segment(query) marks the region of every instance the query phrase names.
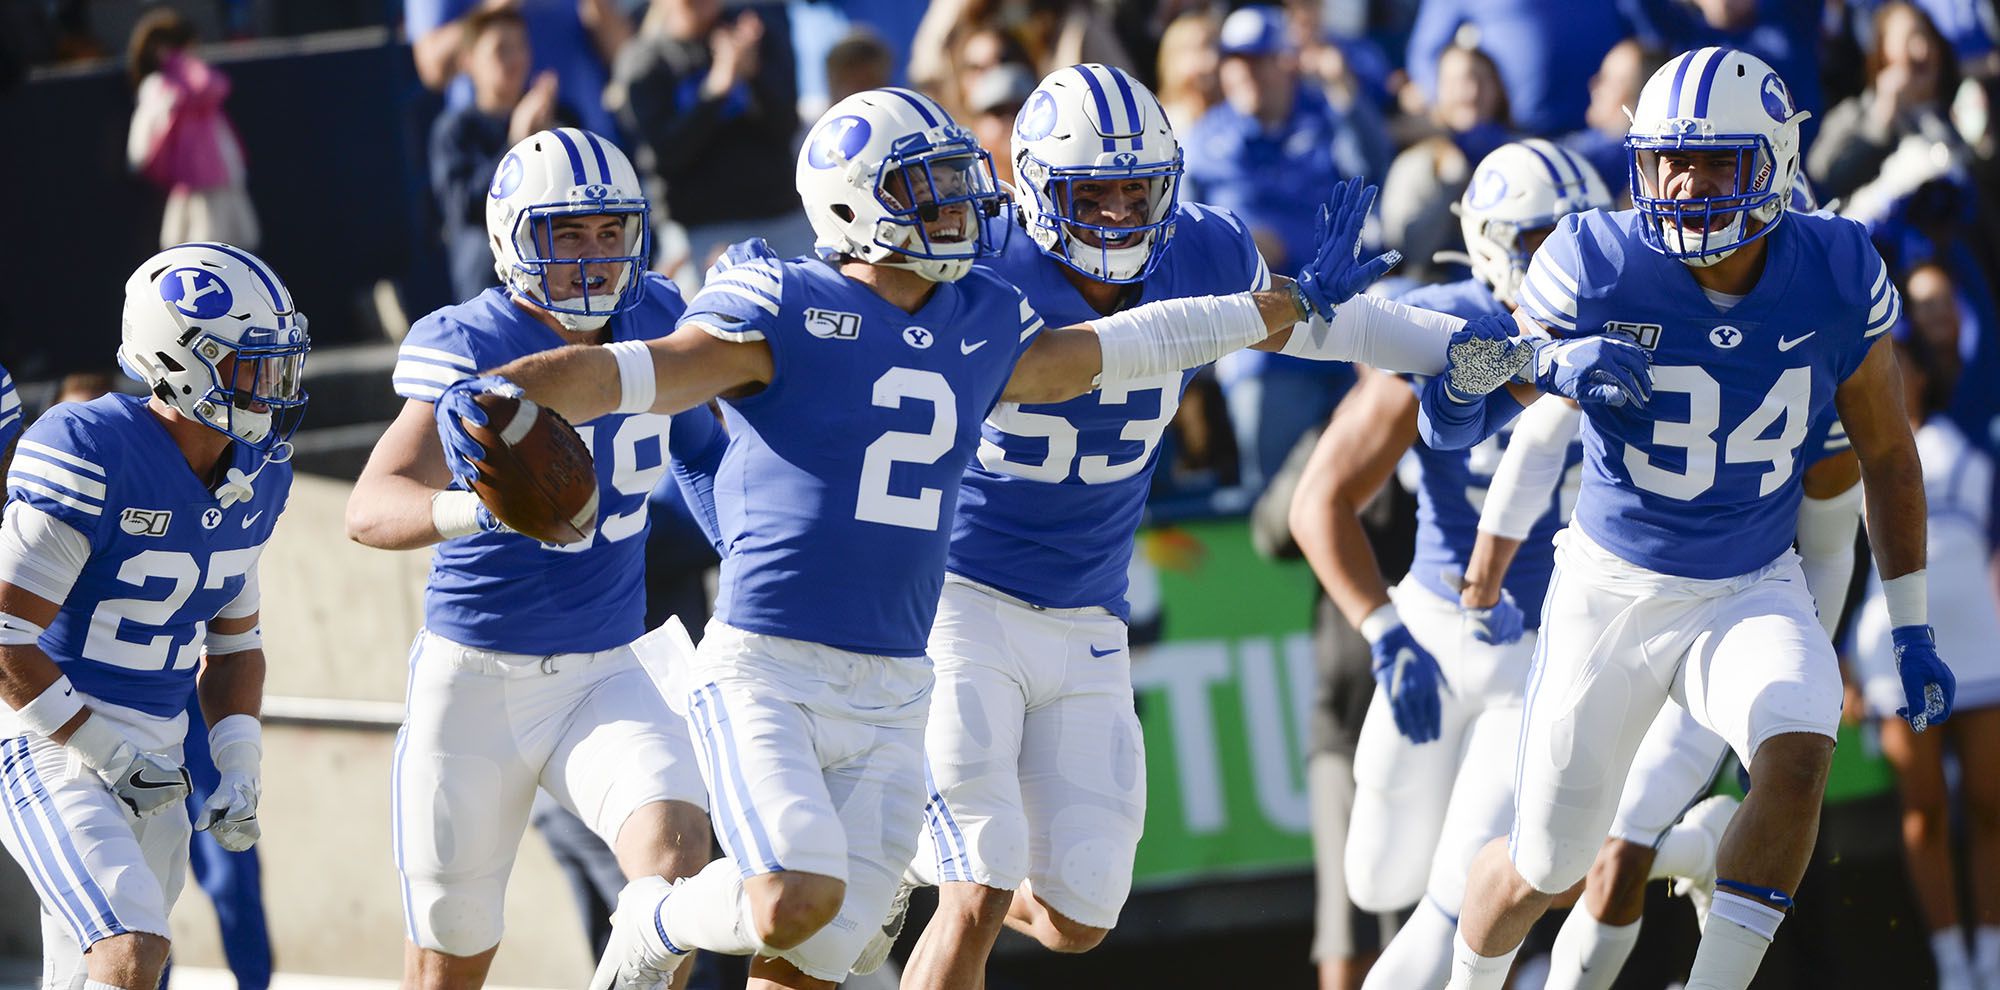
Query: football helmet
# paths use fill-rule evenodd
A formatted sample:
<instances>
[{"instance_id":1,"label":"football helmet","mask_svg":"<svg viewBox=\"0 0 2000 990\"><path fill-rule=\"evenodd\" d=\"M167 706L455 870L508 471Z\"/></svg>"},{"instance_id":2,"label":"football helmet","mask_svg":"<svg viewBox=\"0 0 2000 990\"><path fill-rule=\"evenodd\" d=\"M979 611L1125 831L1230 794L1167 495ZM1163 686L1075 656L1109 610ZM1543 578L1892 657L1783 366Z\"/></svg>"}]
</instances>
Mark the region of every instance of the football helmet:
<instances>
[{"instance_id":1,"label":"football helmet","mask_svg":"<svg viewBox=\"0 0 2000 990\"><path fill-rule=\"evenodd\" d=\"M1183 170L1182 150L1155 95L1120 68L1082 63L1052 72L1028 98L1016 119L1012 137L1018 212L1031 238L1050 256L1092 279L1114 283L1138 282L1153 272L1173 234ZM1075 183L1143 181L1149 188L1145 213L1122 227L1080 220Z\"/></svg>"},{"instance_id":2,"label":"football helmet","mask_svg":"<svg viewBox=\"0 0 2000 990\"><path fill-rule=\"evenodd\" d=\"M496 170L487 196L487 228L499 280L512 292L550 313L565 327L577 333L599 329L614 315L638 304L643 297L643 275L650 263L651 239L648 204L637 175L627 156L607 139L574 127L536 132L510 149ZM623 244L616 255L583 258L555 256L554 223L560 217L611 215L623 219ZM585 292L569 299L554 300L551 280L582 276ZM616 265L617 275L594 286L583 273L585 266Z\"/></svg>"},{"instance_id":3,"label":"football helmet","mask_svg":"<svg viewBox=\"0 0 2000 990\"><path fill-rule=\"evenodd\" d=\"M1649 247L1697 268L1712 265L1772 230L1784 218L1792 185L1800 170L1800 125L1810 114L1797 108L1783 80L1761 58L1733 49L1710 47L1679 55L1660 68L1643 87L1626 141L1634 205L1647 221L1641 226ZM1660 156L1673 152L1734 154L1733 187L1714 195L1677 199L1660 188Z\"/></svg>"},{"instance_id":4,"label":"football helmet","mask_svg":"<svg viewBox=\"0 0 2000 990\"><path fill-rule=\"evenodd\" d=\"M970 132L960 126L936 101L908 89L882 88L853 94L828 109L808 134L797 162L796 183L820 250L874 264L911 269L931 281L950 282L963 277L976 259L992 253L993 243L984 220L997 212L1000 200L989 157ZM945 215L945 209L961 205L964 225L954 236L928 229Z\"/></svg>"},{"instance_id":5,"label":"football helmet","mask_svg":"<svg viewBox=\"0 0 2000 990\"><path fill-rule=\"evenodd\" d=\"M1504 144L1479 162L1456 209L1475 278L1489 286L1498 300L1512 307L1534 252L1523 244L1523 234L1551 226L1567 214L1592 209L1610 209L1613 202L1608 188L1591 164L1579 155L1547 140L1536 138Z\"/></svg>"},{"instance_id":6,"label":"football helmet","mask_svg":"<svg viewBox=\"0 0 2000 990\"><path fill-rule=\"evenodd\" d=\"M126 282L118 358L121 368L175 410L279 461L289 457L281 451L301 421L307 397L301 378L310 343L305 316L297 311L287 287L266 263L247 252L226 244L199 242L170 247L144 262Z\"/></svg>"}]
</instances>

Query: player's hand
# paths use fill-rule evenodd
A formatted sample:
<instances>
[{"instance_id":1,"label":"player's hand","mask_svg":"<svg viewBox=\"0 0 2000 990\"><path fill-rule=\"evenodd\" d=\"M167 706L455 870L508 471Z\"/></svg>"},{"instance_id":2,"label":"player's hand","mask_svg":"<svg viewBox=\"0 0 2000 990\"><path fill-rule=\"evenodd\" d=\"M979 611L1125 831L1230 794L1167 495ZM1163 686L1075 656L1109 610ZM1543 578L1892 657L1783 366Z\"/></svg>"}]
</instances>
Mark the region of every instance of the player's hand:
<instances>
[{"instance_id":1,"label":"player's hand","mask_svg":"<svg viewBox=\"0 0 2000 990\"><path fill-rule=\"evenodd\" d=\"M1392 250L1362 263L1360 259L1360 233L1378 189L1357 178L1339 182L1328 203L1321 206L1316 219L1314 259L1296 274L1296 288L1307 310L1321 319L1331 319L1335 307L1370 285L1401 260L1400 253Z\"/></svg>"},{"instance_id":2,"label":"player's hand","mask_svg":"<svg viewBox=\"0 0 2000 990\"><path fill-rule=\"evenodd\" d=\"M211 756L220 776L218 786L205 803L193 827L199 831L206 831L227 851L240 852L249 848L262 836L256 810L260 799L261 725L247 713L224 717L210 732Z\"/></svg>"},{"instance_id":3,"label":"player's hand","mask_svg":"<svg viewBox=\"0 0 2000 990\"><path fill-rule=\"evenodd\" d=\"M1418 643L1405 627L1399 622L1371 642L1373 676L1387 694L1396 727L1401 734L1418 744L1436 740L1441 733L1441 709L1440 690L1443 684L1442 674L1433 656Z\"/></svg>"},{"instance_id":4,"label":"player's hand","mask_svg":"<svg viewBox=\"0 0 2000 990\"><path fill-rule=\"evenodd\" d=\"M189 778L183 766L165 755L142 750L117 727L101 715L93 713L71 735L66 743L90 769L98 775L135 817L142 819L183 803L191 791Z\"/></svg>"},{"instance_id":5,"label":"player's hand","mask_svg":"<svg viewBox=\"0 0 2000 990\"><path fill-rule=\"evenodd\" d=\"M1921 733L1931 726L1948 720L1955 694L1955 677L1937 653L1931 626L1912 625L1893 628L1892 635L1897 670L1905 693L1906 705L1896 713L1907 720L1913 731Z\"/></svg>"},{"instance_id":6,"label":"player's hand","mask_svg":"<svg viewBox=\"0 0 2000 990\"><path fill-rule=\"evenodd\" d=\"M1462 612L1470 626L1473 637L1480 642L1498 646L1512 644L1521 639L1525 631L1525 615L1509 592L1502 588L1499 600L1492 606L1484 608L1462 607Z\"/></svg>"},{"instance_id":7,"label":"player's hand","mask_svg":"<svg viewBox=\"0 0 2000 990\"><path fill-rule=\"evenodd\" d=\"M1487 314L1469 321L1449 339L1447 347L1446 393L1448 398L1461 404L1471 404L1515 378L1534 357L1534 345L1515 336L1517 326L1511 314Z\"/></svg>"},{"instance_id":8,"label":"player's hand","mask_svg":"<svg viewBox=\"0 0 2000 990\"><path fill-rule=\"evenodd\" d=\"M447 468L468 490L479 472L475 462L485 459L487 452L481 444L467 433L464 424L485 425L488 421L486 414L474 401L479 394L491 392L521 396L521 391L514 383L497 376L481 376L461 380L446 387L434 403L434 410Z\"/></svg>"},{"instance_id":9,"label":"player's hand","mask_svg":"<svg viewBox=\"0 0 2000 990\"><path fill-rule=\"evenodd\" d=\"M1642 410L1649 401L1651 383L1650 354L1636 343L1618 337L1590 336L1581 338L1541 341L1535 344L1535 383L1542 391L1561 395L1581 403L1617 407L1629 405Z\"/></svg>"}]
</instances>

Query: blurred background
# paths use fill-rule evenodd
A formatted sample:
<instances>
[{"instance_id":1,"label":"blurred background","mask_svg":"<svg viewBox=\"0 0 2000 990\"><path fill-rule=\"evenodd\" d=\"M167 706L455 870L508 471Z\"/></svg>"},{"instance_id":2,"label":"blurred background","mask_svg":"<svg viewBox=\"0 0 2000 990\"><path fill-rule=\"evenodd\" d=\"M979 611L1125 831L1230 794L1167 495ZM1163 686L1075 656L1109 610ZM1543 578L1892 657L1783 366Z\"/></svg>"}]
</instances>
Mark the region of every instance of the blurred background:
<instances>
[{"instance_id":1,"label":"blurred background","mask_svg":"<svg viewBox=\"0 0 2000 990\"><path fill-rule=\"evenodd\" d=\"M388 840L387 768L426 555L367 552L342 540L341 506L367 452L401 405L388 384L396 343L415 317L494 284L482 193L503 150L533 130L570 123L610 136L633 156L654 204L659 267L691 290L722 245L752 235L799 254L811 241L791 183L803 128L844 94L893 82L934 94L986 143L1005 181L1011 120L1042 74L1081 60L1118 65L1155 87L1179 132L1191 198L1237 211L1277 271L1296 269L1311 242L1307 205L1356 174L1383 186L1368 240L1407 258L1382 291L1467 276L1453 204L1484 154L1514 137L1546 136L1580 152L1618 192L1628 187L1624 116L1651 71L1675 53L1712 43L1742 47L1772 64L1807 111L1805 167L1821 202L1866 224L1906 294L1905 329L1954 343L1962 370L1944 411L1978 450L2000 448L2000 330L1993 208L2000 190L2000 23L1991 0L1302 0L1231 17L1243 5L1095 0L175 0L0 0L0 180L15 233L0 252L21 281L0 296L0 352L31 417L55 402L127 386L112 364L125 276L160 245L213 237L255 249L283 275L312 322L311 411L297 440L300 483L263 569L271 673L262 859L213 863L176 914L177 985L286 986L371 986L398 973L402 932ZM1170 430L1134 575L1136 673L1152 791L1135 892L1115 933L1091 955L1057 958L1008 933L994 954L992 988L1167 986L1346 987L1398 921L1353 912L1336 883L1315 882L1315 837L1341 834L1307 789L1309 765L1346 766L1370 691L1366 646L1327 603L1287 534L1288 459L1316 434L1354 377L1349 369L1243 352L1201 373ZM1971 801L1928 816L1908 814L1877 732L1857 711L1842 736L1815 862L1757 987L1931 987L1931 954L1905 862L1906 843L2000 844L2000 814L1984 781ZM587 850L557 821L539 821L516 870L495 984L558 987L585 983L604 911ZM1696 937L1691 910L1655 884L1641 944L1618 987L1664 989L1685 976ZM704 610L705 547L663 502L649 568L659 614ZM35 900L10 861L0 861L0 953L32 977L38 942ZM1414 503L1394 482L1369 510L1382 561L1408 560ZM1537 936L1515 986L1536 987ZM734 974L711 965L696 985L729 986Z\"/></svg>"}]
</instances>

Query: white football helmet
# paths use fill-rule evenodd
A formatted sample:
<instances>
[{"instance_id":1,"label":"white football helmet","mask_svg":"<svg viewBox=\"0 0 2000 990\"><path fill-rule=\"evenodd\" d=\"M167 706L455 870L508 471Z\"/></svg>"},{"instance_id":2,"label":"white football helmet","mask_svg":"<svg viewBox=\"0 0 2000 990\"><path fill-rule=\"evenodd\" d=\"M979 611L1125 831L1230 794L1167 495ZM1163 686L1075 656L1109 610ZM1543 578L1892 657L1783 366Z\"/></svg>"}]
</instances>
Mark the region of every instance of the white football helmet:
<instances>
[{"instance_id":1,"label":"white football helmet","mask_svg":"<svg viewBox=\"0 0 2000 990\"><path fill-rule=\"evenodd\" d=\"M1733 49L1710 47L1679 55L1660 68L1643 88L1625 144L1629 154L1634 205L1649 222L1643 225L1648 246L1697 268L1713 265L1777 226L1787 209L1791 187L1800 170L1800 125L1810 114L1797 108L1784 82L1761 58ZM1736 155L1734 189L1720 195L1682 199L1669 198L1659 187L1661 155L1674 152L1722 152Z\"/></svg>"},{"instance_id":2,"label":"white football helmet","mask_svg":"<svg viewBox=\"0 0 2000 990\"><path fill-rule=\"evenodd\" d=\"M487 198L487 227L498 279L517 295L548 311L569 330L580 332L598 329L617 313L637 305L643 297L643 275L650 263L649 207L635 170L624 153L607 139L577 128L561 128L535 133L511 148L496 170ZM610 215L623 218L624 240L618 254L584 258L555 256L554 222L559 217ZM551 279L575 277L584 281L584 291L576 297L557 301L552 298ZM583 273L586 266L617 265L617 275L594 282Z\"/></svg>"},{"instance_id":3,"label":"white football helmet","mask_svg":"<svg viewBox=\"0 0 2000 990\"><path fill-rule=\"evenodd\" d=\"M1052 72L1030 96L1018 115L1012 138L1019 215L1031 237L1047 254L1087 276L1103 282L1126 283L1143 280L1156 267L1174 231L1184 161L1174 133L1155 95L1123 70L1098 64L1079 64ZM1151 187L1145 215L1129 226L1113 227L1078 220L1073 185L1079 181L1130 181L1144 181ZM1079 231L1098 244L1078 238Z\"/></svg>"},{"instance_id":4,"label":"white football helmet","mask_svg":"<svg viewBox=\"0 0 2000 990\"><path fill-rule=\"evenodd\" d=\"M1591 209L1610 209L1613 201L1607 186L1592 166L1579 155L1547 140L1536 138L1506 144L1494 150L1478 164L1456 209L1475 277L1488 286L1502 303L1512 306L1534 252L1522 244L1523 234L1552 226L1565 215Z\"/></svg>"},{"instance_id":5,"label":"white football helmet","mask_svg":"<svg viewBox=\"0 0 2000 990\"><path fill-rule=\"evenodd\" d=\"M289 452L278 454L301 421L307 396L302 383L303 364L310 345L306 319L296 308L288 289L267 264L244 250L220 243L188 243L166 249L143 263L126 282L118 360L122 369L179 412L278 460L288 459Z\"/></svg>"},{"instance_id":6,"label":"white football helmet","mask_svg":"<svg viewBox=\"0 0 2000 990\"><path fill-rule=\"evenodd\" d=\"M991 254L993 245L984 220L998 211L999 197L989 157L970 132L960 126L936 101L908 89L882 88L853 94L827 110L809 132L797 162L796 184L821 250L870 263L910 269L932 281L953 282L968 272L975 259ZM958 231L930 231L948 208L964 204Z\"/></svg>"}]
</instances>

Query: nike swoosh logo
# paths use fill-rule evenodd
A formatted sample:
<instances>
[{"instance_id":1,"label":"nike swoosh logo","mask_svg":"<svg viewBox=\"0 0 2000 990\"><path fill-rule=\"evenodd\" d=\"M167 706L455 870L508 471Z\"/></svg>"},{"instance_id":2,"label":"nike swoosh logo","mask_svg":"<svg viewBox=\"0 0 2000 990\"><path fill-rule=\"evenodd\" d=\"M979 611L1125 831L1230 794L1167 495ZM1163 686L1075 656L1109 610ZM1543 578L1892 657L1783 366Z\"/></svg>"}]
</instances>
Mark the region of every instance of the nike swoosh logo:
<instances>
[{"instance_id":1,"label":"nike swoosh logo","mask_svg":"<svg viewBox=\"0 0 2000 990\"><path fill-rule=\"evenodd\" d=\"M263 509L254 513L242 520L241 526L246 529L250 527L262 514Z\"/></svg>"},{"instance_id":2,"label":"nike swoosh logo","mask_svg":"<svg viewBox=\"0 0 2000 990\"><path fill-rule=\"evenodd\" d=\"M1120 652L1121 648L1116 647L1100 650L1093 645L1089 647L1090 654L1095 658L1102 658Z\"/></svg>"},{"instance_id":3,"label":"nike swoosh logo","mask_svg":"<svg viewBox=\"0 0 2000 990\"><path fill-rule=\"evenodd\" d=\"M1781 353L1789 350L1813 336L1817 334L1815 330L1795 339L1788 339L1781 337L1777 344L1777 348Z\"/></svg>"},{"instance_id":4,"label":"nike swoosh logo","mask_svg":"<svg viewBox=\"0 0 2000 990\"><path fill-rule=\"evenodd\" d=\"M985 339L975 343L964 341L960 341L959 345L962 355L970 355L988 343Z\"/></svg>"},{"instance_id":5,"label":"nike swoosh logo","mask_svg":"<svg viewBox=\"0 0 2000 990\"><path fill-rule=\"evenodd\" d=\"M177 786L181 784L181 780L177 778L160 781L149 781L139 775L135 775L128 780L131 786L148 789L156 789Z\"/></svg>"}]
</instances>

